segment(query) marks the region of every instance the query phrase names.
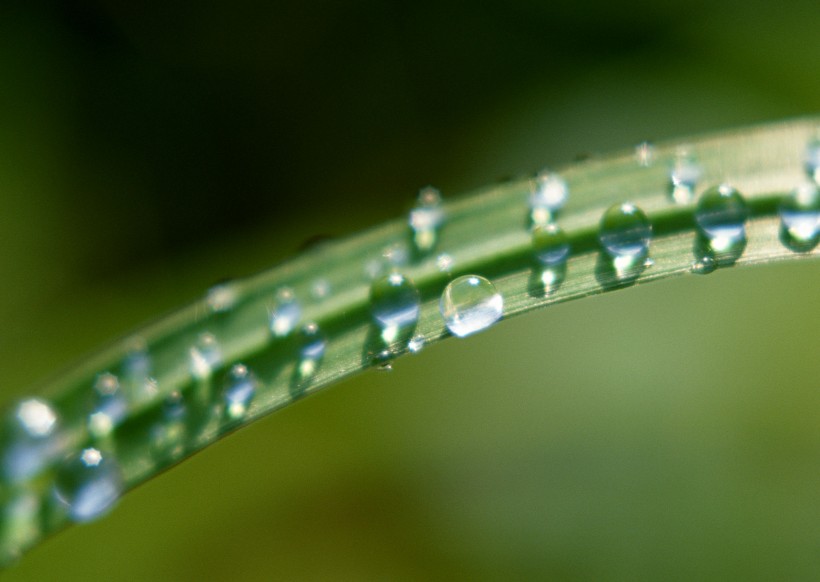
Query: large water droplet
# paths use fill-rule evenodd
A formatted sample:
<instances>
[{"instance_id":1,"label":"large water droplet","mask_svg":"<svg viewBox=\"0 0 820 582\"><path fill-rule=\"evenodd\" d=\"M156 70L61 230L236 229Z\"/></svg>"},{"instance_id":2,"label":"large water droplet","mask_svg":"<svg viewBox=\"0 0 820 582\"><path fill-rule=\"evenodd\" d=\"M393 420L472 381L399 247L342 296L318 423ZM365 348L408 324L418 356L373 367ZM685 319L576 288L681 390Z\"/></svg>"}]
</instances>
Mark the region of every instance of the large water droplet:
<instances>
[{"instance_id":1,"label":"large water droplet","mask_svg":"<svg viewBox=\"0 0 820 582\"><path fill-rule=\"evenodd\" d=\"M106 437L126 418L129 407L124 393L116 376L107 372L98 375L94 385L93 403L93 409L88 419L88 429L93 437Z\"/></svg>"},{"instance_id":2,"label":"large water droplet","mask_svg":"<svg viewBox=\"0 0 820 582\"><path fill-rule=\"evenodd\" d=\"M779 212L783 229L794 243L809 244L816 241L820 233L820 192L814 183L806 181L793 190L791 194L783 199L779 208Z\"/></svg>"},{"instance_id":3,"label":"large water droplet","mask_svg":"<svg viewBox=\"0 0 820 582\"><path fill-rule=\"evenodd\" d=\"M302 309L291 288L282 288L277 291L275 301L269 312L270 329L274 336L279 337L287 336L297 325L301 317Z\"/></svg>"},{"instance_id":4,"label":"large water droplet","mask_svg":"<svg viewBox=\"0 0 820 582\"><path fill-rule=\"evenodd\" d=\"M806 172L811 179L818 185L820 185L820 136L819 136L812 139L807 145L804 157L804 164Z\"/></svg>"},{"instance_id":5,"label":"large water droplet","mask_svg":"<svg viewBox=\"0 0 820 582\"><path fill-rule=\"evenodd\" d=\"M642 263L648 251L652 235L652 226L645 213L635 205L627 202L627 203L613 205L605 212L600 222L599 239L604 249L610 257L616 260L621 259L638 260Z\"/></svg>"},{"instance_id":6,"label":"large water droplet","mask_svg":"<svg viewBox=\"0 0 820 582\"><path fill-rule=\"evenodd\" d=\"M748 216L748 208L741 194L734 188L726 184L707 189L701 196L695 211L695 219L702 235L709 240L710 246L717 252L722 252L728 249L738 242L745 239L745 222Z\"/></svg>"},{"instance_id":7,"label":"large water droplet","mask_svg":"<svg viewBox=\"0 0 820 582\"><path fill-rule=\"evenodd\" d=\"M570 243L564 231L555 223L551 223L543 226L536 226L532 231L532 245L535 256L542 265L552 267L565 263L570 252Z\"/></svg>"},{"instance_id":8,"label":"large water droplet","mask_svg":"<svg viewBox=\"0 0 820 582\"><path fill-rule=\"evenodd\" d=\"M199 380L205 380L209 379L215 370L221 366L223 361L221 349L217 340L214 335L206 332L200 335L195 345L190 348L189 353L189 358L190 370L193 377Z\"/></svg>"},{"instance_id":9,"label":"large water droplet","mask_svg":"<svg viewBox=\"0 0 820 582\"><path fill-rule=\"evenodd\" d=\"M447 327L451 333L459 337L465 337L489 327L501 318L503 314L503 298L492 283L486 278L476 275L466 275L455 279L447 285L440 299L440 311Z\"/></svg>"},{"instance_id":10,"label":"large water droplet","mask_svg":"<svg viewBox=\"0 0 820 582\"><path fill-rule=\"evenodd\" d=\"M387 342L393 341L400 330L415 325L419 318L420 304L420 294L411 280L400 274L394 272L373 282L370 292L370 304L372 316L375 322L383 331L383 339Z\"/></svg>"},{"instance_id":11,"label":"large water droplet","mask_svg":"<svg viewBox=\"0 0 820 582\"><path fill-rule=\"evenodd\" d=\"M58 501L67 509L70 519L76 522L86 522L94 520L109 512L123 492L124 484L120 467L112 456L95 448L86 448L78 454L71 456L62 463L57 472L54 485L54 494Z\"/></svg>"},{"instance_id":12,"label":"large water droplet","mask_svg":"<svg viewBox=\"0 0 820 582\"><path fill-rule=\"evenodd\" d=\"M697 162L693 154L687 149L682 149L677 152L672 166L670 170L669 185L669 190L672 200L678 204L690 204L694 199L695 189L702 176L703 172L702 168Z\"/></svg>"},{"instance_id":13,"label":"large water droplet","mask_svg":"<svg viewBox=\"0 0 820 582\"><path fill-rule=\"evenodd\" d=\"M536 178L533 184L529 202L531 213L531 220L534 225L543 225L549 223L560 209L566 204L569 194L569 189L565 180L557 174L547 171L542 171Z\"/></svg>"},{"instance_id":14,"label":"large water droplet","mask_svg":"<svg viewBox=\"0 0 820 582\"><path fill-rule=\"evenodd\" d=\"M438 231L444 221L444 212L441 202L441 196L437 188L427 187L420 191L417 205L409 214L409 224L413 234L413 244L418 253L425 254L431 251L437 243Z\"/></svg>"},{"instance_id":15,"label":"large water droplet","mask_svg":"<svg viewBox=\"0 0 820 582\"><path fill-rule=\"evenodd\" d=\"M20 482L33 477L60 454L63 444L58 431L59 420L56 412L46 401L36 398L32 398L21 401L15 408L12 417L6 424L2 436L3 446L2 468L5 478L12 482Z\"/></svg>"},{"instance_id":16,"label":"large water droplet","mask_svg":"<svg viewBox=\"0 0 820 582\"><path fill-rule=\"evenodd\" d=\"M236 364L231 368L227 378L224 392L225 410L226 416L231 419L240 419L246 414L251 403L255 395L257 387L257 381L248 368L242 364Z\"/></svg>"}]
</instances>

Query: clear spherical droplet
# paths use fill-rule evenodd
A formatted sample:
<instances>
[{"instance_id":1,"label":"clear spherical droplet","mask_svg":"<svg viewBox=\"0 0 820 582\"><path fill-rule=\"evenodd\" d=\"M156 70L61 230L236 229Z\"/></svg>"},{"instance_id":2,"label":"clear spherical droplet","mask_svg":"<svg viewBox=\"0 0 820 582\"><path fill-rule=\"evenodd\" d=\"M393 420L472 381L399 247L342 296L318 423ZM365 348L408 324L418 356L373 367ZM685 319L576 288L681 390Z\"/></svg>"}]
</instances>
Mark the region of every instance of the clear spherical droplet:
<instances>
[{"instance_id":1,"label":"clear spherical droplet","mask_svg":"<svg viewBox=\"0 0 820 582\"><path fill-rule=\"evenodd\" d=\"M747 206L741 194L734 188L726 184L710 188L702 194L695 210L695 220L702 235L710 240L710 244L717 250L730 246L741 239L745 239L745 223L749 214Z\"/></svg>"},{"instance_id":2,"label":"clear spherical droplet","mask_svg":"<svg viewBox=\"0 0 820 582\"><path fill-rule=\"evenodd\" d=\"M209 379L215 370L221 366L223 361L221 348L215 336L207 332L200 335L195 345L190 348L189 353L189 360L190 370L193 377L199 380L205 380Z\"/></svg>"},{"instance_id":3,"label":"clear spherical droplet","mask_svg":"<svg viewBox=\"0 0 820 582\"><path fill-rule=\"evenodd\" d=\"M812 182L804 182L791 192L791 194L783 199L778 209L783 227L791 238L803 243L815 240L820 233L820 189Z\"/></svg>"},{"instance_id":4,"label":"clear spherical droplet","mask_svg":"<svg viewBox=\"0 0 820 582\"><path fill-rule=\"evenodd\" d=\"M5 478L12 483L24 481L35 476L51 462L60 455L63 444L59 434L59 419L57 413L49 403L39 398L31 398L19 402L13 411L13 415L4 427L2 438L2 471Z\"/></svg>"},{"instance_id":5,"label":"clear spherical droplet","mask_svg":"<svg viewBox=\"0 0 820 582\"><path fill-rule=\"evenodd\" d=\"M224 392L225 412L228 417L232 419L237 419L241 418L246 414L251 403L256 393L257 387L257 381L248 368L242 364L236 364L231 369L226 380Z\"/></svg>"},{"instance_id":6,"label":"clear spherical droplet","mask_svg":"<svg viewBox=\"0 0 820 582\"><path fill-rule=\"evenodd\" d=\"M644 212L634 204L628 203L612 205L604 214L600 222L599 233L599 240L605 251L614 259L626 258L632 260L643 259L648 251L652 235L652 225Z\"/></svg>"},{"instance_id":7,"label":"clear spherical droplet","mask_svg":"<svg viewBox=\"0 0 820 582\"><path fill-rule=\"evenodd\" d=\"M440 299L440 311L447 327L451 333L459 337L465 337L489 327L501 318L503 314L503 298L490 281L483 277L476 275L467 275L455 279L447 285Z\"/></svg>"},{"instance_id":8,"label":"clear spherical droplet","mask_svg":"<svg viewBox=\"0 0 820 582\"><path fill-rule=\"evenodd\" d=\"M294 328L298 325L302 312L301 306L290 288L282 288L277 291L276 295L275 302L269 311L269 321L272 334L277 337L284 337L291 333Z\"/></svg>"},{"instance_id":9,"label":"clear spherical droplet","mask_svg":"<svg viewBox=\"0 0 820 582\"><path fill-rule=\"evenodd\" d=\"M566 182L560 175L547 171L542 171L535 179L533 184L529 202L533 224L547 224L552 218L567 202L569 195L569 188Z\"/></svg>"},{"instance_id":10,"label":"clear spherical droplet","mask_svg":"<svg viewBox=\"0 0 820 582\"><path fill-rule=\"evenodd\" d=\"M568 238L562 229L556 223L550 223L542 226L540 225L533 228L532 233L532 245L535 256L542 265L552 267L565 263L570 252L570 246Z\"/></svg>"},{"instance_id":11,"label":"clear spherical droplet","mask_svg":"<svg viewBox=\"0 0 820 582\"><path fill-rule=\"evenodd\" d=\"M372 316L377 325L383 329L390 328L404 328L415 324L419 318L420 304L420 296L419 292L411 280L398 273L392 273L373 282L370 292L370 307Z\"/></svg>"},{"instance_id":12,"label":"clear spherical droplet","mask_svg":"<svg viewBox=\"0 0 820 582\"><path fill-rule=\"evenodd\" d=\"M70 519L76 522L85 522L92 521L107 513L115 504L124 490L124 483L119 465L111 455L94 448L86 448L79 453L71 456L60 465L55 478L54 493L58 501L67 509Z\"/></svg>"},{"instance_id":13,"label":"clear spherical droplet","mask_svg":"<svg viewBox=\"0 0 820 582\"><path fill-rule=\"evenodd\" d=\"M675 159L670 170L669 179L670 195L674 202L681 204L688 204L694 200L695 190L703 174L703 169L697 162L693 154L687 149L682 149L676 153Z\"/></svg>"}]
</instances>

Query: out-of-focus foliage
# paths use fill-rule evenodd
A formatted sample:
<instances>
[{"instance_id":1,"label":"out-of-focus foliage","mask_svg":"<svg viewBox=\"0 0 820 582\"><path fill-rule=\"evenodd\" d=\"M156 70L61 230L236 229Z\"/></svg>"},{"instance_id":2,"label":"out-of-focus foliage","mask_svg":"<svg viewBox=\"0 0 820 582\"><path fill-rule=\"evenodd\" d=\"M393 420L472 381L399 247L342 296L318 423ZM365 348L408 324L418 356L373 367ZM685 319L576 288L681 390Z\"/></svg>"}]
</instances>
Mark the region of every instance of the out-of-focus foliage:
<instances>
[{"instance_id":1,"label":"out-of-focus foliage","mask_svg":"<svg viewBox=\"0 0 820 582\"><path fill-rule=\"evenodd\" d=\"M816 3L683 2L577 3L508 2L489 7L426 3L156 3L152 6L102 1L82 4L14 1L0 4L0 300L0 389L5 402L106 339L189 299L220 278L250 273L290 255L310 236L344 234L402 213L418 187L432 182L448 194L599 151L695 132L809 113L820 103ZM815 353L817 268L809 263L676 281L555 308L398 362L393 375L366 375L264 420L135 492L107 520L64 533L26 557L7 579L375 578L664 577L813 578L820 570L817 460L820 453Z\"/></svg>"}]
</instances>

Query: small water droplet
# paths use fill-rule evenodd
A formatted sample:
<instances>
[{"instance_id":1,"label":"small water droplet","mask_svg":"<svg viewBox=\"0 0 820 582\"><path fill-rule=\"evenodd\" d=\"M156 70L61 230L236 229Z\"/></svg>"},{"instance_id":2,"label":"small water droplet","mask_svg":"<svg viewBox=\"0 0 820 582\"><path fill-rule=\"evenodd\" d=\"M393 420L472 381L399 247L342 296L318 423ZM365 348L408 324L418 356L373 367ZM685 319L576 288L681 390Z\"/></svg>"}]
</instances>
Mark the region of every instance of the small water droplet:
<instances>
[{"instance_id":1,"label":"small water droplet","mask_svg":"<svg viewBox=\"0 0 820 582\"><path fill-rule=\"evenodd\" d=\"M423 335L418 334L412 337L408 343L408 350L414 354L420 352L424 348L426 341Z\"/></svg>"},{"instance_id":2,"label":"small water droplet","mask_svg":"<svg viewBox=\"0 0 820 582\"><path fill-rule=\"evenodd\" d=\"M654 145L647 141L644 141L635 147L635 157L639 165L643 167L649 167L654 163L656 155Z\"/></svg>"},{"instance_id":3,"label":"small water droplet","mask_svg":"<svg viewBox=\"0 0 820 582\"><path fill-rule=\"evenodd\" d=\"M820 233L820 191L815 183L806 181L802 183L780 202L779 212L783 228L791 239L796 243L810 243L816 241Z\"/></svg>"},{"instance_id":4,"label":"small water droplet","mask_svg":"<svg viewBox=\"0 0 820 582\"><path fill-rule=\"evenodd\" d=\"M532 245L536 257L541 264L548 267L553 267L565 263L570 252L570 246L568 238L562 229L554 223L544 225L540 225L533 228L532 233Z\"/></svg>"},{"instance_id":5,"label":"small water droplet","mask_svg":"<svg viewBox=\"0 0 820 582\"><path fill-rule=\"evenodd\" d=\"M117 377L108 372L97 375L94 388L92 411L88 418L88 429L92 436L102 438L110 435L114 428L120 424L126 418L129 408L127 401Z\"/></svg>"},{"instance_id":6,"label":"small water droplet","mask_svg":"<svg viewBox=\"0 0 820 582\"><path fill-rule=\"evenodd\" d=\"M454 260L451 255L446 253L442 253L437 257L436 262L437 268L442 272L447 274L451 274L454 264Z\"/></svg>"},{"instance_id":7,"label":"small water droplet","mask_svg":"<svg viewBox=\"0 0 820 582\"><path fill-rule=\"evenodd\" d=\"M276 293L275 303L269 310L269 322L271 331L275 337L284 337L291 333L294 328L298 325L302 312L301 306L290 288L282 287Z\"/></svg>"},{"instance_id":8,"label":"small water droplet","mask_svg":"<svg viewBox=\"0 0 820 582\"><path fill-rule=\"evenodd\" d=\"M689 149L683 148L677 152L672 166L670 170L669 185L669 190L672 200L678 204L684 205L691 203L694 199L695 191L696 187L702 176L703 172L702 167L698 164L696 159Z\"/></svg>"},{"instance_id":9,"label":"small water droplet","mask_svg":"<svg viewBox=\"0 0 820 582\"><path fill-rule=\"evenodd\" d=\"M174 389L164 400L161 407L159 418L152 427L150 433L154 451L161 455L166 455L172 459L178 458L184 451L184 441L186 433L186 427L185 420L188 412L183 395L180 391Z\"/></svg>"},{"instance_id":10,"label":"small water droplet","mask_svg":"<svg viewBox=\"0 0 820 582\"><path fill-rule=\"evenodd\" d=\"M257 390L257 381L248 368L242 364L236 364L231 368L227 378L224 392L225 410L225 415L231 419L239 419L245 416Z\"/></svg>"},{"instance_id":11,"label":"small water droplet","mask_svg":"<svg viewBox=\"0 0 820 582\"><path fill-rule=\"evenodd\" d=\"M466 275L455 279L447 285L440 299L440 311L446 325L450 332L459 337L465 337L489 327L501 318L503 314L503 298L492 283L486 278L476 275Z\"/></svg>"},{"instance_id":12,"label":"small water droplet","mask_svg":"<svg viewBox=\"0 0 820 582\"><path fill-rule=\"evenodd\" d=\"M742 195L734 188L726 184L707 189L701 196L695 211L695 220L702 235L708 240L711 247L715 252L722 253L727 251L740 241L745 241L745 222L748 216L748 209Z\"/></svg>"},{"instance_id":13,"label":"small water droplet","mask_svg":"<svg viewBox=\"0 0 820 582\"><path fill-rule=\"evenodd\" d=\"M189 358L190 370L193 377L202 381L209 379L215 370L221 366L223 361L221 349L214 335L206 332L200 335L195 345L190 348L189 353Z\"/></svg>"},{"instance_id":14,"label":"small water droplet","mask_svg":"<svg viewBox=\"0 0 820 582\"><path fill-rule=\"evenodd\" d=\"M444 222L444 213L441 202L441 195L437 189L428 186L420 191L417 205L409 214L409 224L413 234L413 242L417 252L423 254L430 252L436 245L439 230Z\"/></svg>"},{"instance_id":15,"label":"small water droplet","mask_svg":"<svg viewBox=\"0 0 820 582\"><path fill-rule=\"evenodd\" d=\"M52 406L44 400L37 398L31 398L22 401L15 407L12 418L5 425L2 437L4 447L2 455L2 468L4 476L11 482L21 482L33 477L61 453L63 444L59 434L59 418Z\"/></svg>"},{"instance_id":16,"label":"small water droplet","mask_svg":"<svg viewBox=\"0 0 820 582\"><path fill-rule=\"evenodd\" d=\"M382 339L388 343L394 341L399 331L410 326L414 326L418 320L420 309L420 294L411 280L401 274L394 272L373 282L370 292L370 303L371 313L375 323L382 329Z\"/></svg>"},{"instance_id":17,"label":"small water droplet","mask_svg":"<svg viewBox=\"0 0 820 582\"><path fill-rule=\"evenodd\" d=\"M67 509L70 519L76 522L85 522L92 521L109 512L122 494L124 487L123 477L119 465L109 453L104 454L96 448L86 448L79 453L69 457L59 467L55 477L54 492L56 499Z\"/></svg>"},{"instance_id":18,"label":"small water droplet","mask_svg":"<svg viewBox=\"0 0 820 582\"><path fill-rule=\"evenodd\" d=\"M309 323L301 328L299 335L298 341L300 345L299 352L299 360L296 370L296 379L299 384L311 378L317 372L325 353L327 342L326 337L322 331L316 323Z\"/></svg>"},{"instance_id":19,"label":"small water droplet","mask_svg":"<svg viewBox=\"0 0 820 582\"><path fill-rule=\"evenodd\" d=\"M531 220L534 225L543 225L552 221L556 213L566 204L569 194L569 189L565 180L557 174L547 171L541 171L533 182L529 202L531 213Z\"/></svg>"},{"instance_id":20,"label":"small water droplet","mask_svg":"<svg viewBox=\"0 0 820 582\"><path fill-rule=\"evenodd\" d=\"M239 296L235 284L231 283L221 283L209 289L206 295L206 302L211 310L216 313L221 313L229 311L236 305Z\"/></svg>"},{"instance_id":21,"label":"small water droplet","mask_svg":"<svg viewBox=\"0 0 820 582\"><path fill-rule=\"evenodd\" d=\"M599 240L605 251L616 263L620 262L625 267L639 262L643 263L648 251L652 235L652 226L645 213L635 205L627 202L627 203L613 205L605 212L601 220L599 230Z\"/></svg>"},{"instance_id":22,"label":"small water droplet","mask_svg":"<svg viewBox=\"0 0 820 582\"><path fill-rule=\"evenodd\" d=\"M807 175L818 185L820 185L820 135L819 135L808 142L804 157L804 165Z\"/></svg>"},{"instance_id":23,"label":"small water droplet","mask_svg":"<svg viewBox=\"0 0 820 582\"><path fill-rule=\"evenodd\" d=\"M134 339L130 350L123 360L122 371L122 388L127 401L134 403L145 403L154 400L158 395L158 382L151 377L152 367L152 360L144 341L140 339Z\"/></svg>"},{"instance_id":24,"label":"small water droplet","mask_svg":"<svg viewBox=\"0 0 820 582\"><path fill-rule=\"evenodd\" d=\"M717 261L710 256L706 255L693 262L690 268L690 271L695 274L699 274L703 275L712 273L717 269L718 265Z\"/></svg>"}]
</instances>

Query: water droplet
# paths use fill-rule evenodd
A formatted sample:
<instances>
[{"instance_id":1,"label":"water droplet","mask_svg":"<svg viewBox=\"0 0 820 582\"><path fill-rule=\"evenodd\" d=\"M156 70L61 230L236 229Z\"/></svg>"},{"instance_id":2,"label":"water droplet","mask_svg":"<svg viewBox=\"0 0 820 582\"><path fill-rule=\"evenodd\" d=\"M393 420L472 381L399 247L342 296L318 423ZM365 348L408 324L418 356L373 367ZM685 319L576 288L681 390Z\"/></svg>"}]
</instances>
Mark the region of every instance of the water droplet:
<instances>
[{"instance_id":1,"label":"water droplet","mask_svg":"<svg viewBox=\"0 0 820 582\"><path fill-rule=\"evenodd\" d=\"M94 385L94 400L93 409L88 418L88 429L92 436L100 438L107 436L126 418L129 406L118 379L115 375L106 372L98 375Z\"/></svg>"},{"instance_id":2,"label":"water droplet","mask_svg":"<svg viewBox=\"0 0 820 582\"><path fill-rule=\"evenodd\" d=\"M46 401L36 398L32 398L21 401L15 408L12 417L5 427L2 440L4 445L2 461L3 474L10 482L21 482L34 476L61 453L63 443L58 431L59 421L57 413Z\"/></svg>"},{"instance_id":3,"label":"water droplet","mask_svg":"<svg viewBox=\"0 0 820 582\"><path fill-rule=\"evenodd\" d=\"M534 225L543 225L549 223L557 212L566 204L569 194L569 189L566 181L557 174L547 171L541 171L533 183L529 201L531 213L531 220Z\"/></svg>"},{"instance_id":4,"label":"water droplet","mask_svg":"<svg viewBox=\"0 0 820 582\"><path fill-rule=\"evenodd\" d=\"M24 550L34 545L41 535L41 501L37 495L29 491L22 491L6 502L0 515L0 565L6 566L19 559Z\"/></svg>"},{"instance_id":5,"label":"water droplet","mask_svg":"<svg viewBox=\"0 0 820 582\"><path fill-rule=\"evenodd\" d=\"M158 419L151 428L150 433L154 451L161 455L166 455L172 459L178 458L184 451L184 441L186 433L186 427L185 420L188 412L183 395L180 391L174 390L163 401Z\"/></svg>"},{"instance_id":6,"label":"water droplet","mask_svg":"<svg viewBox=\"0 0 820 582\"><path fill-rule=\"evenodd\" d=\"M240 419L245 415L255 395L257 387L257 381L253 375L245 365L241 364L236 364L231 369L228 375L224 392L225 408L226 415L231 419Z\"/></svg>"},{"instance_id":7,"label":"water droplet","mask_svg":"<svg viewBox=\"0 0 820 582\"><path fill-rule=\"evenodd\" d=\"M411 280L398 273L394 272L373 282L370 292L370 301L371 313L375 323L382 329L382 337L385 342L390 342L394 341L400 330L415 325L419 318L420 304L420 294Z\"/></svg>"},{"instance_id":8,"label":"water droplet","mask_svg":"<svg viewBox=\"0 0 820 582\"><path fill-rule=\"evenodd\" d=\"M296 368L296 379L299 384L309 379L317 372L325 353L327 342L326 337L322 331L316 323L308 323L300 329L298 341L300 345L299 352L299 361Z\"/></svg>"},{"instance_id":9,"label":"water droplet","mask_svg":"<svg viewBox=\"0 0 820 582\"><path fill-rule=\"evenodd\" d=\"M437 257L436 262L437 268L442 272L447 274L451 274L454 264L454 260L451 255L446 253L442 253Z\"/></svg>"},{"instance_id":10,"label":"water droplet","mask_svg":"<svg viewBox=\"0 0 820 582\"><path fill-rule=\"evenodd\" d=\"M697 162L693 154L687 149L681 149L677 153L670 171L669 193L673 201L682 205L691 203L694 199L695 191L696 187L702 176L703 172L702 168Z\"/></svg>"},{"instance_id":11,"label":"water droplet","mask_svg":"<svg viewBox=\"0 0 820 582\"><path fill-rule=\"evenodd\" d=\"M532 244L535 255L539 262L544 266L553 267L565 263L570 252L570 245L567 237L563 230L555 223L552 223L541 226L536 226L532 231Z\"/></svg>"},{"instance_id":12,"label":"water droplet","mask_svg":"<svg viewBox=\"0 0 820 582\"><path fill-rule=\"evenodd\" d=\"M221 283L209 289L206 295L206 302L211 310L216 313L222 313L231 310L236 304L238 300L238 293L235 284L229 283Z\"/></svg>"},{"instance_id":13,"label":"water droplet","mask_svg":"<svg viewBox=\"0 0 820 582\"><path fill-rule=\"evenodd\" d=\"M277 337L282 337L286 336L292 332L298 324L301 317L302 309L291 288L281 288L277 291L275 302L269 311L269 320L271 332Z\"/></svg>"},{"instance_id":14,"label":"water droplet","mask_svg":"<svg viewBox=\"0 0 820 582\"><path fill-rule=\"evenodd\" d=\"M652 226L645 213L638 207L630 203L612 205L604 214L600 222L599 239L604 249L610 257L617 261L622 260L630 263L644 260L647 254L652 235Z\"/></svg>"},{"instance_id":15,"label":"water droplet","mask_svg":"<svg viewBox=\"0 0 820 582\"><path fill-rule=\"evenodd\" d=\"M654 163L655 157L655 148L650 142L644 141L635 147L635 157L640 166L645 167L649 167Z\"/></svg>"},{"instance_id":16,"label":"water droplet","mask_svg":"<svg viewBox=\"0 0 820 582\"><path fill-rule=\"evenodd\" d=\"M159 393L157 380L151 377L152 367L152 361L144 341L136 338L132 343L132 347L123 361L122 370L122 388L127 401L134 403L145 403L154 400Z\"/></svg>"},{"instance_id":17,"label":"water droplet","mask_svg":"<svg viewBox=\"0 0 820 582\"><path fill-rule=\"evenodd\" d=\"M424 348L426 341L424 336L419 334L412 337L407 346L409 351L414 354L420 352Z\"/></svg>"},{"instance_id":18,"label":"water droplet","mask_svg":"<svg viewBox=\"0 0 820 582\"><path fill-rule=\"evenodd\" d=\"M214 335L206 332L199 336L197 342L189 351L189 361L191 374L195 378L203 381L209 379L214 371L221 366L223 361L221 349Z\"/></svg>"},{"instance_id":19,"label":"water droplet","mask_svg":"<svg viewBox=\"0 0 820 582\"><path fill-rule=\"evenodd\" d=\"M503 314L503 298L490 281L483 277L476 275L467 275L455 279L447 285L440 299L440 311L447 327L451 333L459 337L465 337L489 327L501 318Z\"/></svg>"},{"instance_id":20,"label":"water droplet","mask_svg":"<svg viewBox=\"0 0 820 582\"><path fill-rule=\"evenodd\" d=\"M70 519L76 522L86 522L95 520L110 511L124 490L123 478L119 465L109 453L104 454L96 448L86 448L78 454L73 455L64 461L59 468L55 477L54 490L55 497L67 509Z\"/></svg>"},{"instance_id":21,"label":"water droplet","mask_svg":"<svg viewBox=\"0 0 820 582\"><path fill-rule=\"evenodd\" d=\"M721 253L727 251L738 242L745 239L745 222L748 216L748 209L742 196L737 190L725 184L707 189L702 195L695 211L695 219L701 234L708 240L713 251Z\"/></svg>"},{"instance_id":22,"label":"water droplet","mask_svg":"<svg viewBox=\"0 0 820 582\"><path fill-rule=\"evenodd\" d=\"M783 228L791 239L796 243L810 243L816 241L820 232L820 192L814 183L806 181L793 190L791 194L782 200L779 208L779 212Z\"/></svg>"},{"instance_id":23,"label":"water droplet","mask_svg":"<svg viewBox=\"0 0 820 582\"><path fill-rule=\"evenodd\" d=\"M818 185L820 185L820 134L818 136L812 139L807 145L804 157L804 164L806 172L811 179Z\"/></svg>"},{"instance_id":24,"label":"water droplet","mask_svg":"<svg viewBox=\"0 0 820 582\"><path fill-rule=\"evenodd\" d=\"M444 221L444 213L441 202L441 196L437 188L427 187L420 190L417 206L410 212L409 224L413 234L413 242L417 252L423 254L430 252L435 247L438 236L438 232Z\"/></svg>"},{"instance_id":25,"label":"water droplet","mask_svg":"<svg viewBox=\"0 0 820 582\"><path fill-rule=\"evenodd\" d=\"M718 265L717 261L711 256L705 255L693 262L690 268L691 272L695 274L699 274L703 275L712 273L717 269Z\"/></svg>"}]
</instances>

